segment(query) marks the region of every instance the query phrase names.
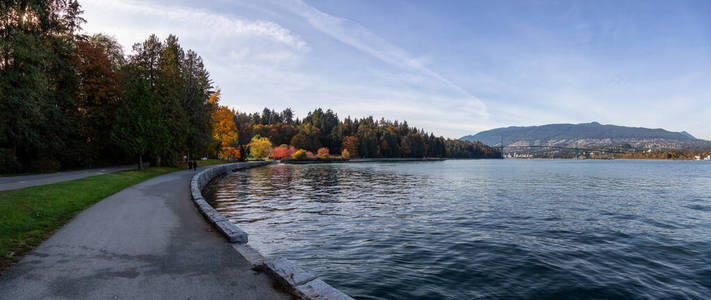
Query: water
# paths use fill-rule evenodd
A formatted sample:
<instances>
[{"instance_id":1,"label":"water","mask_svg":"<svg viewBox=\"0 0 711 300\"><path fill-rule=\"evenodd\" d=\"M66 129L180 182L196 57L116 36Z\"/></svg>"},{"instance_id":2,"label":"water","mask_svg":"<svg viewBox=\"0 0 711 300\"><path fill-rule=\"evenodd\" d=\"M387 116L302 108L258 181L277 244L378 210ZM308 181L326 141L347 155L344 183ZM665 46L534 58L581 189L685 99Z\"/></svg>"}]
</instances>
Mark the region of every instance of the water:
<instances>
[{"instance_id":1,"label":"water","mask_svg":"<svg viewBox=\"0 0 711 300\"><path fill-rule=\"evenodd\" d=\"M208 193L215 208L250 234L250 244L267 255L283 256L320 275L322 279L358 299L388 299L555 298L711 298L711 163L669 161L484 160L451 160L442 162L376 163L313 165L277 165L245 171L223 180Z\"/></svg>"}]
</instances>

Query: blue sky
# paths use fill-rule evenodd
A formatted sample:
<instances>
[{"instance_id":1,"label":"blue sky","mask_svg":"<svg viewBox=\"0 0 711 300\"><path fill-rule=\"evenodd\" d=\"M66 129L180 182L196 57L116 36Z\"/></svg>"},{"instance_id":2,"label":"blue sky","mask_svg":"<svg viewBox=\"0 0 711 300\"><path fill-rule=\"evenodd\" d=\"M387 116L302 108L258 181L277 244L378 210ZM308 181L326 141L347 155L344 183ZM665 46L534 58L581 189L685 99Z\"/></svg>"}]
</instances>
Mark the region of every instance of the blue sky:
<instances>
[{"instance_id":1,"label":"blue sky","mask_svg":"<svg viewBox=\"0 0 711 300\"><path fill-rule=\"evenodd\" d=\"M407 120L409 124L453 138L497 127L597 121L606 124L685 130L700 138L711 139L711 1L342 1L261 0L257 1L131 1L88 0L82 2L88 23L83 27L87 33L103 32L115 36L130 55L130 46L154 32L164 39L170 32L176 34L184 47L196 50L204 59L215 83L223 91L222 103L242 111L251 112L267 107L280 110L290 106L300 117L317 107L332 108L340 117L372 115L377 118Z\"/></svg>"}]
</instances>

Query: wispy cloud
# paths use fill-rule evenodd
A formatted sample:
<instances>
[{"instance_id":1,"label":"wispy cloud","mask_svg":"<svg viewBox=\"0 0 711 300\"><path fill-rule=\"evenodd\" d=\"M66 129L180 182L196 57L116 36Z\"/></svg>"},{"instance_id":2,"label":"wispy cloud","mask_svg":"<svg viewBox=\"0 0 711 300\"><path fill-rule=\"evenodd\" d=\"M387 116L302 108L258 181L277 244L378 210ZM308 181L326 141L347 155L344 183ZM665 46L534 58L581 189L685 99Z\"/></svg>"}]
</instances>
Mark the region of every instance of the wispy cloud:
<instances>
[{"instance_id":1,"label":"wispy cloud","mask_svg":"<svg viewBox=\"0 0 711 300\"><path fill-rule=\"evenodd\" d=\"M466 109L480 117L488 117L486 105L466 90L452 81L427 67L423 62L385 40L363 26L356 22L327 14L299 0L286 0L277 2L292 12L302 17L316 29L348 45L379 59L384 62L402 69L419 73L434 79L460 94L466 97Z\"/></svg>"},{"instance_id":2,"label":"wispy cloud","mask_svg":"<svg viewBox=\"0 0 711 300\"><path fill-rule=\"evenodd\" d=\"M124 38L143 39L150 33L162 33L167 30L174 33L187 34L195 36L218 36L222 38L265 38L280 44L299 50L307 50L307 44L300 37L289 30L273 22L261 20L249 20L242 18L224 15L201 9L174 6L158 5L146 2L103 0L90 0L82 3L91 20L87 25L92 29L106 30L111 33L116 32ZM108 15L128 16L128 20L120 25L116 24L106 24L101 20ZM142 27L141 37L132 36L140 31L132 27Z\"/></svg>"}]
</instances>

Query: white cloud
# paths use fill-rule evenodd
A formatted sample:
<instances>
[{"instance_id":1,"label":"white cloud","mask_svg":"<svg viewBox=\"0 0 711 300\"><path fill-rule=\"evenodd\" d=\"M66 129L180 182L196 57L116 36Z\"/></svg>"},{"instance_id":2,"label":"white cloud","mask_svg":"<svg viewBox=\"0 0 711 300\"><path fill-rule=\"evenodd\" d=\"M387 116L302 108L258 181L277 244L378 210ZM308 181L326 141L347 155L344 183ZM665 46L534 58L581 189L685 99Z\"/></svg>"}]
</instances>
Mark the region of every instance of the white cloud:
<instances>
[{"instance_id":1,"label":"white cloud","mask_svg":"<svg viewBox=\"0 0 711 300\"><path fill-rule=\"evenodd\" d=\"M198 38L202 37L237 38L264 38L296 49L303 50L307 48L306 43L297 35L275 23L261 20L251 20L223 15L205 10L175 6L157 5L145 2L101 0L82 1L87 21L86 27L87 31L114 33L122 44L127 47L136 42L145 39L149 33L158 33L162 35L170 33L180 33L180 37Z\"/></svg>"},{"instance_id":2,"label":"white cloud","mask_svg":"<svg viewBox=\"0 0 711 300\"><path fill-rule=\"evenodd\" d=\"M377 58L387 63L401 68L419 73L435 79L449 88L467 97L463 103L471 113L484 118L489 118L485 104L460 86L424 65L425 60L416 58L410 55L405 51L391 44L356 22L327 14L299 0L279 1L277 3L282 5L294 13L304 18L316 29L340 41Z\"/></svg>"}]
</instances>

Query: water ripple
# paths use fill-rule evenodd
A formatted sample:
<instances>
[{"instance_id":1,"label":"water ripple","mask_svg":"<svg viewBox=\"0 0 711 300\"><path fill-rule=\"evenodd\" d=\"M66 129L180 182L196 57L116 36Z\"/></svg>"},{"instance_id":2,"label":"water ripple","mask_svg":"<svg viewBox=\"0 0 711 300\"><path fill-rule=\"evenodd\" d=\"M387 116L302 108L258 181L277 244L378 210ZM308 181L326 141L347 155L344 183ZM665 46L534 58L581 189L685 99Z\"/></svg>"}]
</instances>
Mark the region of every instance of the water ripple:
<instances>
[{"instance_id":1,"label":"water ripple","mask_svg":"<svg viewBox=\"0 0 711 300\"><path fill-rule=\"evenodd\" d=\"M707 298L711 292L711 164L694 162L517 160L312 165L274 165L242 172L221 181L207 192L207 197L218 211L250 233L250 244L269 255L284 256L319 274L328 282L358 299L585 298Z\"/></svg>"}]
</instances>

